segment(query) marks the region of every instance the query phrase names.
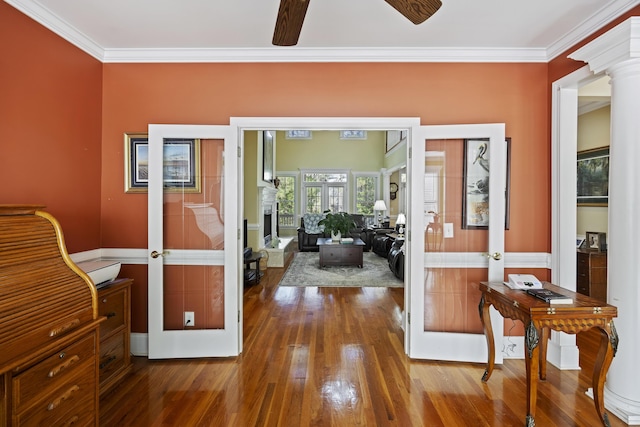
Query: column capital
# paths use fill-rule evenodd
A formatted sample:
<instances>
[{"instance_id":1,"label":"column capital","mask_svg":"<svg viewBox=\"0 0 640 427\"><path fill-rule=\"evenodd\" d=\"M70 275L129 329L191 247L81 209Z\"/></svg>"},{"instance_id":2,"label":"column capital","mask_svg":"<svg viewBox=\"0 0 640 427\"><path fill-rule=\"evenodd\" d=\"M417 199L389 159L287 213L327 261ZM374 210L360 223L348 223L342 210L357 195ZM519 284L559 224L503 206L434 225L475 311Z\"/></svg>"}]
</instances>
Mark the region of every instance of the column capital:
<instances>
[{"instance_id":1,"label":"column capital","mask_svg":"<svg viewBox=\"0 0 640 427\"><path fill-rule=\"evenodd\" d=\"M640 17L631 17L574 52L568 56L571 59L588 63L592 72L596 74L624 61L637 58L640 58Z\"/></svg>"}]
</instances>

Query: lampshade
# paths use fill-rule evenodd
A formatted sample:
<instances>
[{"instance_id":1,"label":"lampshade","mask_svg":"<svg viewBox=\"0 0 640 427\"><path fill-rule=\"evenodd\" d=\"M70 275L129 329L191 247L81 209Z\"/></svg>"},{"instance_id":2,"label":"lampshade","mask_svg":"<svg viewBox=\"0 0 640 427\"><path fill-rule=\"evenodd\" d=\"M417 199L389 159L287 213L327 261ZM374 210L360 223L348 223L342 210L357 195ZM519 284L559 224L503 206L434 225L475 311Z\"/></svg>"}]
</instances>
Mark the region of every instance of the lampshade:
<instances>
[{"instance_id":1,"label":"lampshade","mask_svg":"<svg viewBox=\"0 0 640 427\"><path fill-rule=\"evenodd\" d=\"M387 209L384 200L377 200L374 205L373 209L375 210L373 211L384 211Z\"/></svg>"},{"instance_id":2,"label":"lampshade","mask_svg":"<svg viewBox=\"0 0 640 427\"><path fill-rule=\"evenodd\" d=\"M406 223L406 217L403 213L399 213L396 220L396 224L399 225L405 225Z\"/></svg>"}]
</instances>

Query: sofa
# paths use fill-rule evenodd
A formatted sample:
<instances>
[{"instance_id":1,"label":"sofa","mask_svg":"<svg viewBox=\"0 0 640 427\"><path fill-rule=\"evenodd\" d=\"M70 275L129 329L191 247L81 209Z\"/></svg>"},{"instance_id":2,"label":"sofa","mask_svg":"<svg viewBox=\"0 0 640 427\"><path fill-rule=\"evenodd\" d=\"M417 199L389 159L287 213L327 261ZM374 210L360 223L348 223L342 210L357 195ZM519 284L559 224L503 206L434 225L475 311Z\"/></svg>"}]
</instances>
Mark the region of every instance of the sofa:
<instances>
[{"instance_id":1,"label":"sofa","mask_svg":"<svg viewBox=\"0 0 640 427\"><path fill-rule=\"evenodd\" d=\"M389 267L390 269L397 278L404 281L404 239L396 239L392 244L387 256Z\"/></svg>"},{"instance_id":2,"label":"sofa","mask_svg":"<svg viewBox=\"0 0 640 427\"><path fill-rule=\"evenodd\" d=\"M329 233L325 233L322 227L317 224L323 217L323 214L304 214L300 221L300 226L297 230L298 234L298 248L300 252L309 251L317 252L319 249L317 245L317 239L330 237ZM349 237L362 239L365 244L363 251L370 251L372 246L373 236L372 231L367 228L364 215L356 214L352 214L356 227L349 231L348 236Z\"/></svg>"},{"instance_id":3,"label":"sofa","mask_svg":"<svg viewBox=\"0 0 640 427\"><path fill-rule=\"evenodd\" d=\"M393 243L394 240L386 235L395 231L391 228L377 228L371 230L371 243L373 252L382 257L386 258Z\"/></svg>"}]
</instances>

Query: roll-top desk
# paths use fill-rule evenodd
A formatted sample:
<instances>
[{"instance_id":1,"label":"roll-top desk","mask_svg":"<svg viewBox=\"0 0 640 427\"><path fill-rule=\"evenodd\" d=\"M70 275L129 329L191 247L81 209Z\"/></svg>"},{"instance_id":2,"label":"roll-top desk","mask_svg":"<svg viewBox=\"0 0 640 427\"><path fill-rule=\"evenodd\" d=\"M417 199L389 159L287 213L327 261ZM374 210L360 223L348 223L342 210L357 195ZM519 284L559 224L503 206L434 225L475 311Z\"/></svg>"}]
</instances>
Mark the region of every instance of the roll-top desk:
<instances>
[{"instance_id":1,"label":"roll-top desk","mask_svg":"<svg viewBox=\"0 0 640 427\"><path fill-rule=\"evenodd\" d=\"M89 277L72 262L68 255L59 223L39 206L0 205L0 348L0 426L65 425L83 426L98 425L98 370L99 328L102 317L98 317L96 289Z\"/></svg>"}]
</instances>

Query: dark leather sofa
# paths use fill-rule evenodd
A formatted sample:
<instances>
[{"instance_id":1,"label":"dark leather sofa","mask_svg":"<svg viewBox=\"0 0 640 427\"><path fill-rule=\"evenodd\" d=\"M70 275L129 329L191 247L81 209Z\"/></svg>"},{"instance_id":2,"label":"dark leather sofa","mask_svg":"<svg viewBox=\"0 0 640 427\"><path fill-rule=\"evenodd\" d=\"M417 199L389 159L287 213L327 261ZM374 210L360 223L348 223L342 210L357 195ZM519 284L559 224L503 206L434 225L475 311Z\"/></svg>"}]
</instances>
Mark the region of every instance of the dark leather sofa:
<instances>
[{"instance_id":1,"label":"dark leather sofa","mask_svg":"<svg viewBox=\"0 0 640 427\"><path fill-rule=\"evenodd\" d=\"M393 239L387 236L388 233L394 232L394 230L390 228L379 228L371 230L371 234L372 248L373 252L382 257L387 257L393 243Z\"/></svg>"},{"instance_id":2,"label":"dark leather sofa","mask_svg":"<svg viewBox=\"0 0 640 427\"><path fill-rule=\"evenodd\" d=\"M390 269L397 278L404 281L404 250L403 252L404 239L396 239L392 244L387 257Z\"/></svg>"},{"instance_id":3,"label":"dark leather sofa","mask_svg":"<svg viewBox=\"0 0 640 427\"><path fill-rule=\"evenodd\" d=\"M317 252L319 249L317 245L317 238L323 238L330 237L329 233L306 233L303 217L300 221L300 226L297 231L298 233L298 247L299 251L312 251ZM357 226L348 233L349 237L358 238L362 239L365 244L363 251L370 251L372 246L373 234L371 230L367 228L364 216L359 214L351 214Z\"/></svg>"}]
</instances>

